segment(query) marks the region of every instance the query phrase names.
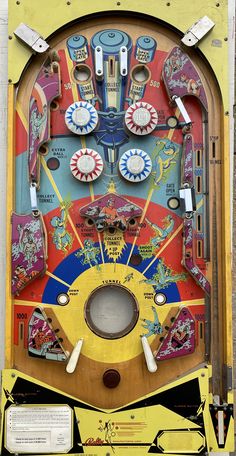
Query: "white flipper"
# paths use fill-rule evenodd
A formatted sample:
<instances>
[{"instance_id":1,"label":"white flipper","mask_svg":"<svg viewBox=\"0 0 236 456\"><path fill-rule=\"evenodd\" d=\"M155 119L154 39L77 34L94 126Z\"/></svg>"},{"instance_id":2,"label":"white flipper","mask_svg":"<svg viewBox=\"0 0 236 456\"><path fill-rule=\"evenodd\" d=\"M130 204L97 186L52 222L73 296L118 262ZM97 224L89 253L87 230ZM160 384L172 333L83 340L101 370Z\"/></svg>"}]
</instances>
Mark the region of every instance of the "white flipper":
<instances>
[{"instance_id":1,"label":"white flipper","mask_svg":"<svg viewBox=\"0 0 236 456\"><path fill-rule=\"evenodd\" d=\"M82 338L78 340L71 354L70 358L66 367L66 372L68 373L72 373L75 371L79 358L83 342L83 340Z\"/></svg>"},{"instance_id":2,"label":"white flipper","mask_svg":"<svg viewBox=\"0 0 236 456\"><path fill-rule=\"evenodd\" d=\"M142 336L141 339L142 344L146 362L148 371L151 373L153 373L157 371L157 365L154 357L148 342L147 338L144 336Z\"/></svg>"}]
</instances>

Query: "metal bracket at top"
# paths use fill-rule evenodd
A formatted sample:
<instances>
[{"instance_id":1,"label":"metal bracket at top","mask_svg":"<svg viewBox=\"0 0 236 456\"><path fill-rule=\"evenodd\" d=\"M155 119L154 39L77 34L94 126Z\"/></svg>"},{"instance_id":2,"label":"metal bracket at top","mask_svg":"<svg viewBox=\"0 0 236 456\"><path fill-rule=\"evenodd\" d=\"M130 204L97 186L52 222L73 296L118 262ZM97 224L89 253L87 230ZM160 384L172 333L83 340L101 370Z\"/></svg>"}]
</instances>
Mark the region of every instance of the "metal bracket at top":
<instances>
[{"instance_id":1,"label":"metal bracket at top","mask_svg":"<svg viewBox=\"0 0 236 456\"><path fill-rule=\"evenodd\" d=\"M188 29L184 36L181 40L185 45L189 47L197 45L198 42L213 28L215 24L208 16L205 16L201 18Z\"/></svg>"},{"instance_id":2,"label":"metal bracket at top","mask_svg":"<svg viewBox=\"0 0 236 456\"><path fill-rule=\"evenodd\" d=\"M26 44L37 53L44 53L49 47L49 46L46 41L42 38L38 32L32 29L27 25L23 23L19 24L19 25L14 32L14 35Z\"/></svg>"}]
</instances>

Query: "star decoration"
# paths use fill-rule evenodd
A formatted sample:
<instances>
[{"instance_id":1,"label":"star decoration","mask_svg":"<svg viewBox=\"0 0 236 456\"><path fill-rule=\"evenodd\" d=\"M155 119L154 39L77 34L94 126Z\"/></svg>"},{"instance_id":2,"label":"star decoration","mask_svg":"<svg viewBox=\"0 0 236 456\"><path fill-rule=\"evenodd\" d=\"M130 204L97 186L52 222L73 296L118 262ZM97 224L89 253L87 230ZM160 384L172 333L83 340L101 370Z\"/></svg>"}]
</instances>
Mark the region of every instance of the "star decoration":
<instances>
[{"instance_id":1,"label":"star decoration","mask_svg":"<svg viewBox=\"0 0 236 456\"><path fill-rule=\"evenodd\" d=\"M144 180L148 177L151 172L152 167L152 163L150 158L148 154L144 151L139 149L130 149L123 154L120 159L119 164L119 169L122 176L127 180L131 182L140 182Z\"/></svg>"},{"instance_id":2,"label":"star decoration","mask_svg":"<svg viewBox=\"0 0 236 456\"><path fill-rule=\"evenodd\" d=\"M94 130L97 125L98 121L98 115L96 110L93 105L87 102L83 101L79 101L70 105L66 111L65 116L65 122L68 128L74 133L80 135L85 135L89 133Z\"/></svg>"},{"instance_id":3,"label":"star decoration","mask_svg":"<svg viewBox=\"0 0 236 456\"><path fill-rule=\"evenodd\" d=\"M158 115L154 107L149 104L145 102L137 102L132 105L127 109L125 117L125 122L128 129L133 133L137 135L146 135L152 132L155 128L157 124L158 120Z\"/></svg>"},{"instance_id":4,"label":"star decoration","mask_svg":"<svg viewBox=\"0 0 236 456\"><path fill-rule=\"evenodd\" d=\"M70 168L72 173L75 178L83 182L90 182L95 180L101 175L103 168L103 161L100 155L95 150L87 148L79 150L73 154L70 163Z\"/></svg>"}]
</instances>

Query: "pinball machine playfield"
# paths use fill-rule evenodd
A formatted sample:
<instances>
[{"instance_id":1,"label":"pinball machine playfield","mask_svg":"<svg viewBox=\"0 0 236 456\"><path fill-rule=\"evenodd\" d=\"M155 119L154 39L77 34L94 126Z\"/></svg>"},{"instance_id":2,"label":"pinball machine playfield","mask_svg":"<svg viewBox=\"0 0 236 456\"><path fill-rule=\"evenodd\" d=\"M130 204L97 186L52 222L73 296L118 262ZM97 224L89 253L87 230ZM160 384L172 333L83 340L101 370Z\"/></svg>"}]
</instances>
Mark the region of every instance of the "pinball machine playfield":
<instances>
[{"instance_id":1,"label":"pinball machine playfield","mask_svg":"<svg viewBox=\"0 0 236 456\"><path fill-rule=\"evenodd\" d=\"M6 366L2 374L2 409L1 455L69 454L142 456L150 453L172 455L205 454L233 450L233 431L231 301L229 154L228 144L227 41L227 5L200 1L204 17L199 16L199 5L192 5L186 10L185 2L150 2L146 5L130 0L123 4L108 0L78 7L77 2L25 2L10 2L9 81L9 169L8 274L6 331L7 335ZM208 33L202 32L207 23ZM194 24L192 31L184 33Z\"/></svg>"}]
</instances>

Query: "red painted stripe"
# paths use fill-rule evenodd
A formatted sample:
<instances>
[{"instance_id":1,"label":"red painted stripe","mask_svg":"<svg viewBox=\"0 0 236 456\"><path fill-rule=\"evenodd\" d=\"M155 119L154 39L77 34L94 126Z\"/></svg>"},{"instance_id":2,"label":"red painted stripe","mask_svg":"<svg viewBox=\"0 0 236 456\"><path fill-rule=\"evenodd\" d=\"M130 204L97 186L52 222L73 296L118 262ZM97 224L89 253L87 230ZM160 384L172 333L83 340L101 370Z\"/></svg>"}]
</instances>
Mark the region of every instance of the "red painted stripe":
<instances>
[{"instance_id":1,"label":"red painted stripe","mask_svg":"<svg viewBox=\"0 0 236 456\"><path fill-rule=\"evenodd\" d=\"M16 149L15 147L16 152L16 156L19 155L27 150L28 146L27 132L19 115L17 111L16 112Z\"/></svg>"}]
</instances>

